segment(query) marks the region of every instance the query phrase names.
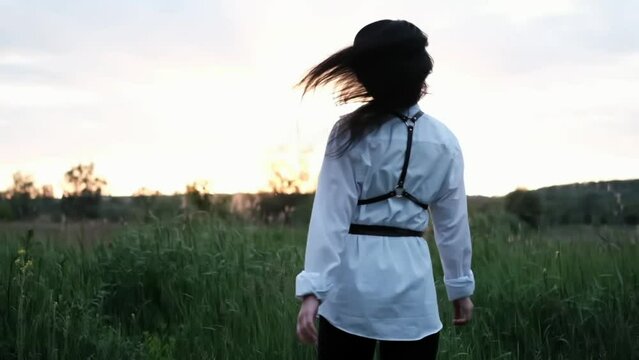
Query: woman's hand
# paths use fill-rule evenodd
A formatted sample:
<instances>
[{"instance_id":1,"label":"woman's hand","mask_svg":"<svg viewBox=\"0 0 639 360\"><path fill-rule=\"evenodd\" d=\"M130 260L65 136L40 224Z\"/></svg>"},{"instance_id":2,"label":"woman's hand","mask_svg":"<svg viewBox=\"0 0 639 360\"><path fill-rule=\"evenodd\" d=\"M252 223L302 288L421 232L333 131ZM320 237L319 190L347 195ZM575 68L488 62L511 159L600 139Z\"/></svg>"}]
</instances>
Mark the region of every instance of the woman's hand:
<instances>
[{"instance_id":1,"label":"woman's hand","mask_svg":"<svg viewBox=\"0 0 639 360\"><path fill-rule=\"evenodd\" d=\"M453 325L465 325L470 321L472 317L472 313L474 305L469 297L465 297L467 298L462 298L453 300L454 310L454 314Z\"/></svg>"},{"instance_id":2,"label":"woman's hand","mask_svg":"<svg viewBox=\"0 0 639 360\"><path fill-rule=\"evenodd\" d=\"M315 320L319 305L319 301L315 295L310 294L304 297L298 317L297 322L297 328L296 332L300 342L312 344L317 344L317 331L315 325Z\"/></svg>"}]
</instances>

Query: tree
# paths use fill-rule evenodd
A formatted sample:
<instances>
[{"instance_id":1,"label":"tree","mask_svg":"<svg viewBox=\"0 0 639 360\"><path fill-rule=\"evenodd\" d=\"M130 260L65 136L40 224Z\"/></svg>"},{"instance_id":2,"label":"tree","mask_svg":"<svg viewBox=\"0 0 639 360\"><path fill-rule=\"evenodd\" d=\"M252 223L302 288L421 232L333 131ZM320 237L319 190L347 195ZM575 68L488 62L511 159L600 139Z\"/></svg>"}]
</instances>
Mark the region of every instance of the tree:
<instances>
[{"instance_id":1,"label":"tree","mask_svg":"<svg viewBox=\"0 0 639 360\"><path fill-rule=\"evenodd\" d=\"M597 213L601 211L602 206L600 203L597 193L590 191L581 197L580 201L581 203L581 208L583 215L583 223L588 224L593 224L595 221Z\"/></svg>"},{"instance_id":2,"label":"tree","mask_svg":"<svg viewBox=\"0 0 639 360\"><path fill-rule=\"evenodd\" d=\"M53 218L60 219L60 206L56 201L54 197L54 193L53 186L49 184L42 186L39 194L36 199L39 213L41 215L45 214L49 216L49 218Z\"/></svg>"},{"instance_id":3,"label":"tree","mask_svg":"<svg viewBox=\"0 0 639 360\"><path fill-rule=\"evenodd\" d=\"M186 200L188 205L191 205L198 209L198 210L207 211L211 210L212 204L212 195L210 192L209 182L205 180L199 180L191 183L186 186Z\"/></svg>"},{"instance_id":4,"label":"tree","mask_svg":"<svg viewBox=\"0 0 639 360\"><path fill-rule=\"evenodd\" d=\"M154 215L152 211L156 206L158 197L162 194L158 191L153 191L145 187L142 187L136 191L133 195L133 202L140 208L141 208L144 214L144 219L147 220L152 219Z\"/></svg>"},{"instance_id":5,"label":"tree","mask_svg":"<svg viewBox=\"0 0 639 360\"><path fill-rule=\"evenodd\" d=\"M72 196L80 196L89 193L101 193L103 189L107 184L105 180L94 175L94 164L92 163L87 165L79 164L73 167L65 173L64 177L65 181L65 195Z\"/></svg>"},{"instance_id":6,"label":"tree","mask_svg":"<svg viewBox=\"0 0 639 360\"><path fill-rule=\"evenodd\" d=\"M299 193L301 192L301 188L305 182L307 182L309 177L307 171L301 171L296 174L290 174L285 172L281 169L274 166L273 165L271 177L269 180L269 185L273 194L288 194Z\"/></svg>"},{"instance_id":7,"label":"tree","mask_svg":"<svg viewBox=\"0 0 639 360\"><path fill-rule=\"evenodd\" d=\"M631 204L625 208L624 209L623 220L624 224L629 225L639 225L639 203L633 203L635 204Z\"/></svg>"},{"instance_id":8,"label":"tree","mask_svg":"<svg viewBox=\"0 0 639 360\"><path fill-rule=\"evenodd\" d=\"M49 184L42 186L40 194L41 197L47 199L53 199L54 197L54 193L53 186Z\"/></svg>"},{"instance_id":9,"label":"tree","mask_svg":"<svg viewBox=\"0 0 639 360\"><path fill-rule=\"evenodd\" d=\"M285 148L281 148L273 157L270 164L271 170L269 181L269 187L272 193L277 194L298 194L309 190L311 184L309 183L308 160L311 153L311 149L305 149L298 154L300 155L293 158L296 155Z\"/></svg>"},{"instance_id":10,"label":"tree","mask_svg":"<svg viewBox=\"0 0 639 360\"><path fill-rule=\"evenodd\" d=\"M102 193L107 183L104 179L95 176L94 171L94 164L91 163L87 165L79 164L73 167L65 173L64 177L65 181L65 186L64 195L61 202L62 210L65 215L71 218L80 219L88 218L93 219L98 218L100 214L100 206L102 198Z\"/></svg>"},{"instance_id":11,"label":"tree","mask_svg":"<svg viewBox=\"0 0 639 360\"><path fill-rule=\"evenodd\" d=\"M283 155L292 155L285 149L280 149L279 159L276 158L271 161L271 174L269 180L269 184L270 192L263 193L259 194L259 198L256 210L257 216L266 223L279 222L290 225L292 217L299 205L306 197L302 192L309 190L310 186L307 160L311 152L311 149L307 149L301 152L297 159L283 159Z\"/></svg>"},{"instance_id":12,"label":"tree","mask_svg":"<svg viewBox=\"0 0 639 360\"><path fill-rule=\"evenodd\" d=\"M13 219L19 220L22 219L30 219L37 216L38 210L34 199L40 194L31 175L27 175L17 171L13 176L13 184L7 193L9 200L9 205Z\"/></svg>"},{"instance_id":13,"label":"tree","mask_svg":"<svg viewBox=\"0 0 639 360\"><path fill-rule=\"evenodd\" d=\"M538 227L540 224L542 209L541 199L539 194L520 188L506 195L505 207L507 211L516 215L521 220L534 227Z\"/></svg>"}]
</instances>

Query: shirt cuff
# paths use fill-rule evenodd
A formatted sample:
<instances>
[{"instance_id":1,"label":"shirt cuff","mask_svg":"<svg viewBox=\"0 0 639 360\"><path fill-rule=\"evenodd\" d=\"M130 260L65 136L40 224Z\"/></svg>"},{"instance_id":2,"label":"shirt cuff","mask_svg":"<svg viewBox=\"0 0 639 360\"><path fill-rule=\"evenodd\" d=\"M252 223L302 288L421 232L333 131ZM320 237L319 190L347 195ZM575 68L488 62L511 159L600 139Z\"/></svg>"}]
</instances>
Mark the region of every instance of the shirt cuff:
<instances>
[{"instance_id":1,"label":"shirt cuff","mask_svg":"<svg viewBox=\"0 0 639 360\"><path fill-rule=\"evenodd\" d=\"M448 298L451 301L462 298L471 296L474 292L475 288L475 281L473 272L469 270L469 275L453 279L444 279L444 281Z\"/></svg>"},{"instance_id":2,"label":"shirt cuff","mask_svg":"<svg viewBox=\"0 0 639 360\"><path fill-rule=\"evenodd\" d=\"M320 273L316 272L312 272L302 271L296 277L296 283L295 294L296 298L302 300L304 296L309 294L313 294L321 301L319 302L323 301L328 291L328 287L325 280Z\"/></svg>"}]
</instances>

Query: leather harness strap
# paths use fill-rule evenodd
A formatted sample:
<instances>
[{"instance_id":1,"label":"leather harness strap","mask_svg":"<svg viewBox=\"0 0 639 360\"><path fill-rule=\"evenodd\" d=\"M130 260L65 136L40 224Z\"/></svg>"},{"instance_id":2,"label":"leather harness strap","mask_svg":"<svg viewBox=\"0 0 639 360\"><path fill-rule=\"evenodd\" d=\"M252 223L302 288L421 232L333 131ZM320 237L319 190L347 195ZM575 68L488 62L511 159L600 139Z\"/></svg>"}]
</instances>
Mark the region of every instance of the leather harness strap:
<instances>
[{"instance_id":1,"label":"leather harness strap","mask_svg":"<svg viewBox=\"0 0 639 360\"><path fill-rule=\"evenodd\" d=\"M421 110L410 118L402 114L393 113L402 120L407 127L408 134L403 166L397 183L394 189L387 193L370 198L358 200L358 205L364 205L379 202L394 197L403 197L415 203L426 210L428 208L428 204L423 203L405 189L404 184L409 163L412 145L414 126L415 122L424 114Z\"/></svg>"},{"instance_id":2,"label":"leather harness strap","mask_svg":"<svg viewBox=\"0 0 639 360\"><path fill-rule=\"evenodd\" d=\"M411 152L414 128L416 122L424 113L419 111L410 118L402 114L393 113L403 121L407 128L407 140L403 166L397 183L394 189L388 193L365 199L358 200L357 205L364 205L383 201L395 197L403 197L413 202L421 207L425 210L428 208L428 204L423 203L405 189L404 184L407 173ZM350 234L397 237L414 236L423 236L424 232L420 231L389 226L379 225L351 224L349 230Z\"/></svg>"}]
</instances>

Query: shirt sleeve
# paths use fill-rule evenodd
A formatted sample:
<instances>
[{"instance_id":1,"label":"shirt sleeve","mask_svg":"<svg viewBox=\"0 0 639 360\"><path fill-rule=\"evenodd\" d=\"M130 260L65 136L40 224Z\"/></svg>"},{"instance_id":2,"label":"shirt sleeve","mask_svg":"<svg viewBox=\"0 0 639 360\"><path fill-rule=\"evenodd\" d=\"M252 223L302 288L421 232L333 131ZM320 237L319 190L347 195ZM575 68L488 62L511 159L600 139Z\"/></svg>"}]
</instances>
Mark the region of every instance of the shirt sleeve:
<instances>
[{"instance_id":1,"label":"shirt sleeve","mask_svg":"<svg viewBox=\"0 0 639 360\"><path fill-rule=\"evenodd\" d=\"M348 151L338 158L332 154L344 143L336 139L339 121L331 132L320 171L310 219L305 255L304 269L296 277L295 296L301 300L306 294L313 294L322 302L333 285L330 280L331 271L340 264L340 254L343 248L343 241L349 229L352 216L358 197L358 189L356 183L352 158L350 157Z\"/></svg>"},{"instance_id":2,"label":"shirt sleeve","mask_svg":"<svg viewBox=\"0 0 639 360\"><path fill-rule=\"evenodd\" d=\"M461 151L458 147L454 154L441 194L437 200L430 204L430 211L434 228L434 234L444 272L444 282L449 301L469 296L474 293L475 285L474 275L471 269L472 246L468 220L467 201L465 190L463 171L464 165Z\"/></svg>"}]
</instances>

